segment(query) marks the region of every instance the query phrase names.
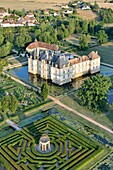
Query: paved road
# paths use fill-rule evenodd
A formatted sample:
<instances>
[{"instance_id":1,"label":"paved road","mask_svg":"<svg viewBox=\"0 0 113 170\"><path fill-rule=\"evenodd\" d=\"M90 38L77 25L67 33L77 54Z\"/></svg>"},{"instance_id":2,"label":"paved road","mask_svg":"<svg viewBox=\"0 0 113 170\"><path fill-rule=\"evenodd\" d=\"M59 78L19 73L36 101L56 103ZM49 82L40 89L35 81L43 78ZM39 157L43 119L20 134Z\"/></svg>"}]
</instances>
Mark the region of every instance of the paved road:
<instances>
[{"instance_id":1,"label":"paved road","mask_svg":"<svg viewBox=\"0 0 113 170\"><path fill-rule=\"evenodd\" d=\"M78 112L75 110L62 103L57 99L51 96L48 96L48 98L52 100L57 104L66 109L72 112L81 117L94 124L103 129L112 134L113 134L113 130L112 130L105 126L92 119L87 116L84 115L79 112Z\"/></svg>"},{"instance_id":2,"label":"paved road","mask_svg":"<svg viewBox=\"0 0 113 170\"><path fill-rule=\"evenodd\" d=\"M19 58L21 56L16 56L14 57L8 58L8 61Z\"/></svg>"}]
</instances>

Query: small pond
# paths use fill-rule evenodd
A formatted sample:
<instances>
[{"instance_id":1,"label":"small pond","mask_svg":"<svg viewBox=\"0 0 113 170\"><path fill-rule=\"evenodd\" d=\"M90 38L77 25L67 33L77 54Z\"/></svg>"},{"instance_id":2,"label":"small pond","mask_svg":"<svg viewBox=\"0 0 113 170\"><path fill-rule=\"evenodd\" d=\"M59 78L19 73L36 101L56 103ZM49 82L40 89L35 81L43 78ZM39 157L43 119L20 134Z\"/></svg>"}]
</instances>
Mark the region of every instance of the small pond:
<instances>
[{"instance_id":1,"label":"small pond","mask_svg":"<svg viewBox=\"0 0 113 170\"><path fill-rule=\"evenodd\" d=\"M28 71L28 66L22 66L24 67L15 68L8 71L8 73L32 85L36 86L41 87L41 84L45 81L44 79L40 79L40 77L36 75L29 74ZM52 83L50 82L52 81L47 81L50 87L50 93L54 94L56 96L64 94L76 89L78 89L80 87L84 80L88 78L88 76L85 76L78 78L73 81L70 83L64 84L66 85L59 86ZM105 75L106 77L110 77L108 76L113 75L113 68L110 68L106 66L101 65L101 69L100 74ZM113 101L113 89L111 89L108 94L108 98L110 105Z\"/></svg>"}]
</instances>

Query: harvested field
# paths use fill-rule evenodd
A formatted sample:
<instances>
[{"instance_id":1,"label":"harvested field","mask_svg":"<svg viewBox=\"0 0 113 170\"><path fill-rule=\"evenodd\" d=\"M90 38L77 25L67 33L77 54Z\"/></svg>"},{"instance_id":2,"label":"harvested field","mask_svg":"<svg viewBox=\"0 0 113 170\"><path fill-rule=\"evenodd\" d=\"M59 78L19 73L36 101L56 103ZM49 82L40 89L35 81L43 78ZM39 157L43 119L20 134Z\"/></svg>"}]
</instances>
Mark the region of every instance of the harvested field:
<instances>
[{"instance_id":1,"label":"harvested field","mask_svg":"<svg viewBox=\"0 0 113 170\"><path fill-rule=\"evenodd\" d=\"M93 12L91 11L93 10L84 10L78 9L77 12L83 19L88 19L88 20L96 18L98 16Z\"/></svg>"},{"instance_id":2,"label":"harvested field","mask_svg":"<svg viewBox=\"0 0 113 170\"><path fill-rule=\"evenodd\" d=\"M96 2L97 2L100 8L109 8L113 9L113 3L104 3L104 1L103 0L101 1L97 0ZM85 0L85 2L89 2L93 5L95 1L96 0Z\"/></svg>"},{"instance_id":3,"label":"harvested field","mask_svg":"<svg viewBox=\"0 0 113 170\"><path fill-rule=\"evenodd\" d=\"M43 1L39 0L4 0L2 1L0 0L0 6L2 7L14 9L19 10L23 9L23 8L27 10L43 9L52 8L56 10L59 10L60 8L61 3L62 5L62 1L58 0L47 0ZM63 0L63 3L67 3L71 0Z\"/></svg>"}]
</instances>

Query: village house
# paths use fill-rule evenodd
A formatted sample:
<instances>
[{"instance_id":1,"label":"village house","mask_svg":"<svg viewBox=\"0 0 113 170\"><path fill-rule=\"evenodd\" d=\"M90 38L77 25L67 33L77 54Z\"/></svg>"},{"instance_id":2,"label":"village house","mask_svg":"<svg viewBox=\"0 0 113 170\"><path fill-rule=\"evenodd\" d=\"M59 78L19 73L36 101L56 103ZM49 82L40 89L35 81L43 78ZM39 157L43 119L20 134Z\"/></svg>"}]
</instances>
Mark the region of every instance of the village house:
<instances>
[{"instance_id":1,"label":"village house","mask_svg":"<svg viewBox=\"0 0 113 170\"><path fill-rule=\"evenodd\" d=\"M33 25L36 21L36 19L33 13L28 13L24 18L25 22L28 23L33 23Z\"/></svg>"},{"instance_id":2,"label":"village house","mask_svg":"<svg viewBox=\"0 0 113 170\"><path fill-rule=\"evenodd\" d=\"M74 79L83 75L88 74L93 74L100 71L100 57L97 52L92 51L87 57L86 55L80 56L75 56L69 53L63 53L60 51L58 46L52 44L48 44L43 42L39 42L37 41L35 42L30 44L26 49L30 54L29 58L28 59L28 72L33 74L36 75L36 74L40 75L40 77L45 79L49 79L54 83L60 85L70 82Z\"/></svg>"},{"instance_id":3,"label":"village house","mask_svg":"<svg viewBox=\"0 0 113 170\"><path fill-rule=\"evenodd\" d=\"M72 14L73 12L73 10L66 10L62 13L67 14Z\"/></svg>"},{"instance_id":4,"label":"village house","mask_svg":"<svg viewBox=\"0 0 113 170\"><path fill-rule=\"evenodd\" d=\"M80 9L85 10L89 10L92 9L88 6L84 6Z\"/></svg>"},{"instance_id":5,"label":"village house","mask_svg":"<svg viewBox=\"0 0 113 170\"><path fill-rule=\"evenodd\" d=\"M59 13L58 12L54 12L53 15L55 17L59 15Z\"/></svg>"},{"instance_id":6,"label":"village house","mask_svg":"<svg viewBox=\"0 0 113 170\"><path fill-rule=\"evenodd\" d=\"M61 8L66 9L70 8L67 4L63 4L61 7Z\"/></svg>"},{"instance_id":7,"label":"village house","mask_svg":"<svg viewBox=\"0 0 113 170\"><path fill-rule=\"evenodd\" d=\"M2 22L4 17L8 15L9 15L7 11L2 9L0 9L0 24Z\"/></svg>"}]
</instances>

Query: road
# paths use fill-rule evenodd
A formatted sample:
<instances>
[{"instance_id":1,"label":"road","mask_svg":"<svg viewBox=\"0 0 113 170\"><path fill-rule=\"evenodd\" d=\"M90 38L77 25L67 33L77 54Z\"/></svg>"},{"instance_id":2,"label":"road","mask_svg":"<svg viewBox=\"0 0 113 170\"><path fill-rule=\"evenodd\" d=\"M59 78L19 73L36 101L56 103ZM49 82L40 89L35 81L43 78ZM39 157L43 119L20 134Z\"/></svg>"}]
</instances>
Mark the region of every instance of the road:
<instances>
[{"instance_id":1,"label":"road","mask_svg":"<svg viewBox=\"0 0 113 170\"><path fill-rule=\"evenodd\" d=\"M48 98L52 100L57 104L66 109L74 113L80 117L81 117L86 120L92 123L106 131L112 134L113 134L113 130L112 130L105 126L92 119L87 116L86 116L75 110L62 103L57 99L51 96L48 96Z\"/></svg>"}]
</instances>

